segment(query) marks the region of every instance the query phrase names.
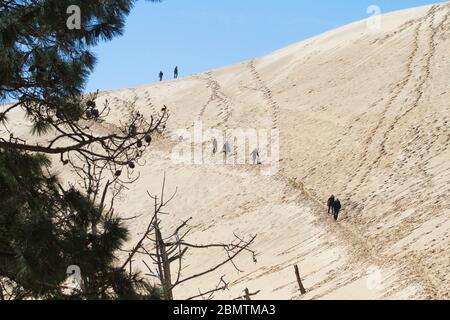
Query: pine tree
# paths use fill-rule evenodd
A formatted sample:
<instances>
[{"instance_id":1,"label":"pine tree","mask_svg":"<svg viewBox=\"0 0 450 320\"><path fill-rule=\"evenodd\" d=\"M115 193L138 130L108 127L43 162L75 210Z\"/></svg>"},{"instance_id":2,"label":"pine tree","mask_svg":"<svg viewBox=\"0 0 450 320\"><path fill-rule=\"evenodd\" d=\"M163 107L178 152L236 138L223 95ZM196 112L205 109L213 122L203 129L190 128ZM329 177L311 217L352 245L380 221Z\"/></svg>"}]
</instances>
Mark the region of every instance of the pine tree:
<instances>
[{"instance_id":1,"label":"pine tree","mask_svg":"<svg viewBox=\"0 0 450 320\"><path fill-rule=\"evenodd\" d=\"M0 6L0 101L15 101L4 110L0 110L0 123L8 126L8 117L12 110L21 109L33 124L33 133L40 135L52 133L58 136L51 142L65 141L64 147L50 143L46 145L26 144L26 139L15 134L13 128L8 128L15 140L0 138L0 148L62 155L84 152L95 145L104 151L95 154L94 158L111 161L123 165L128 164L136 150L137 141L142 140L156 130L161 123L157 120L147 123L139 122L139 115L135 114L117 135L95 136L83 126L84 121L100 121L107 113L99 109L94 100L82 94L87 77L93 69L96 60L90 49L101 41L110 40L122 34L126 17L137 0L80 1L66 0L18 0L16 1L1 1ZM77 5L80 15L80 28L69 29L67 25L71 15L67 13L69 8ZM124 150L129 149L133 152L121 153L118 146ZM131 134L131 125L137 128ZM167 114L163 113L162 118Z\"/></svg>"},{"instance_id":2,"label":"pine tree","mask_svg":"<svg viewBox=\"0 0 450 320\"><path fill-rule=\"evenodd\" d=\"M128 239L128 232L121 220L105 210L103 204L98 202L98 190L93 193L91 185L82 192L72 188L66 191L51 172L50 161L46 155L58 155L65 165L70 164L77 173L91 179L101 179L82 168L107 168L113 176L111 183L117 183L122 170L131 170L151 140L152 133L163 131L169 112L164 108L159 117L148 122L137 112L133 112L127 122L116 132L101 137L87 129L89 123L104 120L108 113L108 106L101 108L96 103L96 94L86 96L83 92L86 79L93 69L96 60L90 49L101 41L110 40L122 33L126 17L130 12L136 0L94 0L90 1L72 0L16 0L0 2L0 101L12 101L9 105L0 108L0 123L9 133L8 137L0 136L0 300L6 295L17 299L38 298L120 299L159 298L159 292L137 274L115 267L118 251ZM53 139L46 144L27 144L25 137L20 137L9 125L9 114L16 109L21 109L33 125L32 133L36 135L54 134ZM64 285L69 265L78 265L82 272L82 290L68 290ZM81 29L67 29L68 7L78 5L81 15Z\"/></svg>"},{"instance_id":3,"label":"pine tree","mask_svg":"<svg viewBox=\"0 0 450 320\"><path fill-rule=\"evenodd\" d=\"M50 170L50 162L44 155L31 155L15 152L0 152L0 158L0 232L0 278L3 277L3 290L14 290L16 298L43 298L132 299L142 298L143 293L149 295L154 289L137 275L113 266L117 261L116 253L128 238L128 231L119 218L102 214L102 210L79 192L73 189L64 192L55 176L44 172ZM67 278L67 266L76 265L81 269L82 289L74 292L64 289L64 283Z\"/></svg>"}]
</instances>

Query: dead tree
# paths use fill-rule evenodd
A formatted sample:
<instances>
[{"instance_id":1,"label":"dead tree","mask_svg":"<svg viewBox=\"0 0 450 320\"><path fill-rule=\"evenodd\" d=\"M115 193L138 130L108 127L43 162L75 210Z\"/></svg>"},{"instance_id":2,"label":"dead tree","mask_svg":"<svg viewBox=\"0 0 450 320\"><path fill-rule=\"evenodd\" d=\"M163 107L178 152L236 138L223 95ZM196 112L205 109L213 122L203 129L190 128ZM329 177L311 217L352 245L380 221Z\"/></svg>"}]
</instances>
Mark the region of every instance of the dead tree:
<instances>
[{"instance_id":1,"label":"dead tree","mask_svg":"<svg viewBox=\"0 0 450 320\"><path fill-rule=\"evenodd\" d=\"M100 105L96 102L98 98L98 93L73 97L73 112L62 111L56 104L52 105L47 101L19 101L0 113L0 123L9 134L8 138L0 137L0 148L14 150L51 155L59 155L61 162L65 165L76 163L81 164L97 164L106 168L114 175L121 176L124 170L133 170L137 165L143 153L150 144L154 134L161 134L165 129L169 114L167 107L163 107L160 112L147 119L139 112L135 110L135 101L123 102L130 113L123 115L123 119L115 125L111 125L111 132L100 134L95 131L95 124L106 123L111 110L108 100ZM50 138L44 143L28 143L24 137L18 137L8 125L8 113L17 108L25 110L28 119L32 120L34 125L32 132L38 135L47 134Z\"/></svg>"},{"instance_id":2,"label":"dead tree","mask_svg":"<svg viewBox=\"0 0 450 320\"><path fill-rule=\"evenodd\" d=\"M131 268L131 264L137 256L141 256L143 264L147 267L147 276L157 279L163 290L165 299L170 300L174 298L173 293L174 289L181 285L216 271L227 264L231 264L239 272L243 272L237 266L235 262L236 257L244 253L250 254L254 263L257 262L257 253L250 248L256 239L256 235L250 235L247 240L235 234L233 242L227 243L194 244L187 239L193 228L189 224L193 218L187 219L171 231L163 231L161 226L162 216L167 215L164 209L175 198L176 192L167 200L165 198L165 177L164 179L160 198L149 194L153 201L154 209L149 223L140 240L129 252L128 258L123 264L122 268ZM204 268L204 270L190 275L183 275L184 265L184 259L189 252L194 251L210 250L208 249L223 249L224 256L220 262ZM225 280L225 276L221 276L216 287L188 298L187 300L191 300L200 298L209 300L213 298L215 293L229 289L229 283Z\"/></svg>"}]
</instances>

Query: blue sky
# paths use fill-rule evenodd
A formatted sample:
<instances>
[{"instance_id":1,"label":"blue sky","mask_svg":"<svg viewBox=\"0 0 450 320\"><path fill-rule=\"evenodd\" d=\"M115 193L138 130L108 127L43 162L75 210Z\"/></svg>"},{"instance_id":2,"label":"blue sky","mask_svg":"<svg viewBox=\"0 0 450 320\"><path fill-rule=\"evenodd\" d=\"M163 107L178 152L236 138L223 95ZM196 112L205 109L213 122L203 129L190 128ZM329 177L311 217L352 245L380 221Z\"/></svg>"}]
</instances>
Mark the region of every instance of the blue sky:
<instances>
[{"instance_id":1,"label":"blue sky","mask_svg":"<svg viewBox=\"0 0 450 320\"><path fill-rule=\"evenodd\" d=\"M380 6L382 13L439 2L426 0L347 0L343 1L329 0L165 0L159 5L140 0L128 18L124 36L107 43L102 43L94 49L98 59L97 65L87 84L87 91L132 87L156 81L160 69L168 76L172 76L173 69L177 64L180 69L180 76L185 76L238 62L267 54L281 48L343 25L368 17L367 8L374 4Z\"/></svg>"}]
</instances>

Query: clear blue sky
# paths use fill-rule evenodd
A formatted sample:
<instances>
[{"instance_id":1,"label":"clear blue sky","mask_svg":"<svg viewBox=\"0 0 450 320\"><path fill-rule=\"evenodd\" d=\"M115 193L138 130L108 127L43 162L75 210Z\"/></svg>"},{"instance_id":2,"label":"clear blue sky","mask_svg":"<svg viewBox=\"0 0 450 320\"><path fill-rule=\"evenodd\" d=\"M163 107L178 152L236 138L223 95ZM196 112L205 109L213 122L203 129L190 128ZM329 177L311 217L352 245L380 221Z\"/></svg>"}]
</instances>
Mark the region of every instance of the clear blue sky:
<instances>
[{"instance_id":1,"label":"clear blue sky","mask_svg":"<svg viewBox=\"0 0 450 320\"><path fill-rule=\"evenodd\" d=\"M368 17L366 12L369 5L377 4L384 13L396 10L440 2L436 0L314 0L165 0L161 3L157 4L140 0L128 18L124 36L107 43L102 43L94 49L98 59L97 65L88 82L87 90L91 91L138 86L156 81L158 72L162 69L167 76L172 76L174 66L178 65L180 69L180 77L231 64L270 53L281 48L343 25Z\"/></svg>"}]
</instances>

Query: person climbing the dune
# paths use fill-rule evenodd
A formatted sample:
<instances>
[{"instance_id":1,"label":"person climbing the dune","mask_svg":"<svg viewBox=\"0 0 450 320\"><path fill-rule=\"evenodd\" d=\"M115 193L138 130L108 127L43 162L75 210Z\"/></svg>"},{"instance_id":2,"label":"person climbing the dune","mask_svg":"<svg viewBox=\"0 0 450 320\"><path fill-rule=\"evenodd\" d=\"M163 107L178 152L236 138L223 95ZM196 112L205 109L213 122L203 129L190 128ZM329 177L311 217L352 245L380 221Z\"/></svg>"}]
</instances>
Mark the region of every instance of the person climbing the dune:
<instances>
[{"instance_id":1,"label":"person climbing the dune","mask_svg":"<svg viewBox=\"0 0 450 320\"><path fill-rule=\"evenodd\" d=\"M216 138L214 138L212 142L213 144L213 154L214 156L217 152L218 148L218 143Z\"/></svg>"},{"instance_id":2,"label":"person climbing the dune","mask_svg":"<svg viewBox=\"0 0 450 320\"><path fill-rule=\"evenodd\" d=\"M231 153L231 147L229 143L230 142L226 142L223 146L224 161L226 165L227 164L228 158L228 157Z\"/></svg>"},{"instance_id":3,"label":"person climbing the dune","mask_svg":"<svg viewBox=\"0 0 450 320\"><path fill-rule=\"evenodd\" d=\"M334 217L335 221L337 221L339 216L339 213L342 207L341 203L339 199L337 199L334 203L333 208L334 213Z\"/></svg>"},{"instance_id":4,"label":"person climbing the dune","mask_svg":"<svg viewBox=\"0 0 450 320\"><path fill-rule=\"evenodd\" d=\"M163 80L164 73L161 71L160 70L159 77L160 82L164 81Z\"/></svg>"},{"instance_id":5,"label":"person climbing the dune","mask_svg":"<svg viewBox=\"0 0 450 320\"><path fill-rule=\"evenodd\" d=\"M174 79L177 79L178 77L178 66L176 66L174 70Z\"/></svg>"},{"instance_id":6,"label":"person climbing the dune","mask_svg":"<svg viewBox=\"0 0 450 320\"><path fill-rule=\"evenodd\" d=\"M223 152L225 155L226 156L231 153L231 147L229 143L230 142L226 142L223 147Z\"/></svg>"},{"instance_id":7,"label":"person climbing the dune","mask_svg":"<svg viewBox=\"0 0 450 320\"><path fill-rule=\"evenodd\" d=\"M328 200L327 204L328 208L328 214L332 214L334 213L334 209L333 207L335 200L335 196L333 195L332 194Z\"/></svg>"},{"instance_id":8,"label":"person climbing the dune","mask_svg":"<svg viewBox=\"0 0 450 320\"><path fill-rule=\"evenodd\" d=\"M259 152L259 151L256 147L251 154L253 162L253 165L258 164L260 164L259 157L260 157Z\"/></svg>"}]
</instances>

